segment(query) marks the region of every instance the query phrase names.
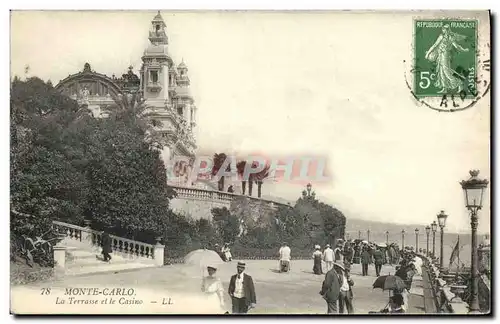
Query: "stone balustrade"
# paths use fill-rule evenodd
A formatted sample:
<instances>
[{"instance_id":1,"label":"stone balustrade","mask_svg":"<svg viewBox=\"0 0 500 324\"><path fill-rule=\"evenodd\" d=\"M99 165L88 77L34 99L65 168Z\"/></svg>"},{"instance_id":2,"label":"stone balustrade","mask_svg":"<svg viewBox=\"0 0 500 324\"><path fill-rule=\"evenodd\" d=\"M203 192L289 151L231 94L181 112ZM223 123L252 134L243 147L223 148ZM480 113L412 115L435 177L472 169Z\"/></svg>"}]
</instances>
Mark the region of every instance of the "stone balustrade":
<instances>
[{"instance_id":1,"label":"stone balustrade","mask_svg":"<svg viewBox=\"0 0 500 324\"><path fill-rule=\"evenodd\" d=\"M487 274L483 274L479 277L478 282L478 288L479 304L482 312L487 313L489 313L491 309L491 283L489 278Z\"/></svg>"},{"instance_id":2,"label":"stone balustrade","mask_svg":"<svg viewBox=\"0 0 500 324\"><path fill-rule=\"evenodd\" d=\"M291 208L291 206L287 204L279 203L271 200L255 197L220 191L205 189L190 187L186 187L174 185L169 186L176 191L178 199L205 200L210 200L214 201L230 203L237 197L244 197L249 199L252 201L264 203L268 205L271 209L276 209L280 206L284 207Z\"/></svg>"},{"instance_id":3,"label":"stone balustrade","mask_svg":"<svg viewBox=\"0 0 500 324\"><path fill-rule=\"evenodd\" d=\"M430 259L423 255L418 255L424 262L423 271L427 271L428 276L431 283L432 288L437 310L442 313L467 314L468 312L468 304L462 300L460 296L464 293L467 287L462 285L455 285L451 284L450 277L445 275ZM448 282L444 279L448 279Z\"/></svg>"},{"instance_id":4,"label":"stone balustrade","mask_svg":"<svg viewBox=\"0 0 500 324\"><path fill-rule=\"evenodd\" d=\"M56 231L58 233L63 234L68 238L72 240L81 241L82 241L83 233L85 233L90 230L89 229L84 227L78 226L71 224L62 222L54 221L53 222L53 227Z\"/></svg>"},{"instance_id":5,"label":"stone balustrade","mask_svg":"<svg viewBox=\"0 0 500 324\"><path fill-rule=\"evenodd\" d=\"M126 258L133 259L139 259L141 258L154 260L155 265L162 266L164 261L164 246L160 244L153 245L120 237L114 235L110 235L113 253L118 254ZM59 233L64 234L67 239L81 243L91 248L100 248L102 239L102 232L94 230L89 227L83 227L58 221L54 221L53 224L54 229Z\"/></svg>"}]
</instances>

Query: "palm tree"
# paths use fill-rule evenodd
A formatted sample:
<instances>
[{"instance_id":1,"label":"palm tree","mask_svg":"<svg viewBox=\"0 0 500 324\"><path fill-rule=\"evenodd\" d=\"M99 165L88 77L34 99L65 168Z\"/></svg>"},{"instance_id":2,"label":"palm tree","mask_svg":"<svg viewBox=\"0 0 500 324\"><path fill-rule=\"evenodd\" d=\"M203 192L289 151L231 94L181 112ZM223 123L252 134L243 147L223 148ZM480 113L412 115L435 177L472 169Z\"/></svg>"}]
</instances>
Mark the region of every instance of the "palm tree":
<instances>
[{"instance_id":1,"label":"palm tree","mask_svg":"<svg viewBox=\"0 0 500 324\"><path fill-rule=\"evenodd\" d=\"M266 164L263 170L262 170L253 176L257 185L258 191L258 198L261 198L261 193L262 186L264 179L268 177L269 175L269 170L270 166Z\"/></svg>"},{"instance_id":2,"label":"palm tree","mask_svg":"<svg viewBox=\"0 0 500 324\"><path fill-rule=\"evenodd\" d=\"M227 154L223 153L216 154L218 153L214 154L213 161L212 176L216 176L223 165L227 158ZM224 191L224 176L221 176L218 181L218 190L220 191ZM229 172L231 171L231 167L230 163L226 166L226 171Z\"/></svg>"},{"instance_id":3,"label":"palm tree","mask_svg":"<svg viewBox=\"0 0 500 324\"><path fill-rule=\"evenodd\" d=\"M242 182L242 194L245 195L246 189L246 184L247 182L244 177L244 173L246 165L246 161L239 161L236 166L238 174L239 175L241 176Z\"/></svg>"},{"instance_id":4,"label":"palm tree","mask_svg":"<svg viewBox=\"0 0 500 324\"><path fill-rule=\"evenodd\" d=\"M256 178L256 174L252 173L250 174L249 175L248 182L249 192L249 196L252 196L253 183L254 183ZM258 166L258 162L254 162L256 161L252 162L252 169L256 169Z\"/></svg>"},{"instance_id":5,"label":"palm tree","mask_svg":"<svg viewBox=\"0 0 500 324\"><path fill-rule=\"evenodd\" d=\"M136 127L139 131L143 133L145 142L149 144L151 148L161 150L165 144L165 142L160 133L154 129L163 125L160 121L150 118L152 114L148 111L148 107L144 104L144 100L138 92L135 93L119 94L113 97L115 104L107 107L105 110L111 118L115 118L115 120L121 120L132 127Z\"/></svg>"}]
</instances>

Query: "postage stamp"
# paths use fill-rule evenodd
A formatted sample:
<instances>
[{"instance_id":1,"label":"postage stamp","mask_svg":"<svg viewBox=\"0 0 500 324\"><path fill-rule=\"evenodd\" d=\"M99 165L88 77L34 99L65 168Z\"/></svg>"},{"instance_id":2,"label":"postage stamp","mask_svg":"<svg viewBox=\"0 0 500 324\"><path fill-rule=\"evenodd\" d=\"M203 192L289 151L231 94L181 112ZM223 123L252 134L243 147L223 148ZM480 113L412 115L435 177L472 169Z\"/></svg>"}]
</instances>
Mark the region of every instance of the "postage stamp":
<instances>
[{"instance_id":1,"label":"postage stamp","mask_svg":"<svg viewBox=\"0 0 500 324\"><path fill-rule=\"evenodd\" d=\"M472 97L477 95L476 79L477 63L476 51L477 47L477 21L473 20L415 20L415 44L414 49L415 64L414 93L419 97L426 97L441 96L445 94L457 94L461 97Z\"/></svg>"},{"instance_id":2,"label":"postage stamp","mask_svg":"<svg viewBox=\"0 0 500 324\"><path fill-rule=\"evenodd\" d=\"M475 19L453 18L448 17L444 18L413 18L413 44L411 65L408 70L407 84L414 98L421 104L434 110L445 112L454 112L464 110L473 106L487 94L490 88L490 44L480 40L481 28L479 21Z\"/></svg>"}]
</instances>

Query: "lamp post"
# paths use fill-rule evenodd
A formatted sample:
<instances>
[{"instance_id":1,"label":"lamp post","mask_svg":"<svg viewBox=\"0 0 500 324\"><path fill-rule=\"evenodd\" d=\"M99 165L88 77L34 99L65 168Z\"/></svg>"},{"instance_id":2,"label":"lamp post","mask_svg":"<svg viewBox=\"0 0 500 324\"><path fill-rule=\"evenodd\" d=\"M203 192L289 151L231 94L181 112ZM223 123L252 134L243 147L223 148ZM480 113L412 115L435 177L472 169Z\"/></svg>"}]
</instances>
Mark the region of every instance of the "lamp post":
<instances>
[{"instance_id":1,"label":"lamp post","mask_svg":"<svg viewBox=\"0 0 500 324\"><path fill-rule=\"evenodd\" d=\"M416 253L418 253L419 252L418 247L419 249L418 244L419 229L417 228L415 228L415 238L416 236L415 249Z\"/></svg>"},{"instance_id":2,"label":"lamp post","mask_svg":"<svg viewBox=\"0 0 500 324\"><path fill-rule=\"evenodd\" d=\"M484 191L488 185L488 180L478 178L479 170L472 170L469 172L471 177L467 180L461 181L460 183L464 192L466 208L470 211L471 219L471 231L472 229L471 243L472 247L471 252L471 277L472 281L471 294L471 299L469 307L469 313L479 313L480 311L478 295L478 257L477 238L478 216L478 212L482 207L482 202Z\"/></svg>"},{"instance_id":3,"label":"lamp post","mask_svg":"<svg viewBox=\"0 0 500 324\"><path fill-rule=\"evenodd\" d=\"M361 239L361 230L359 230L358 233L358 239Z\"/></svg>"},{"instance_id":4,"label":"lamp post","mask_svg":"<svg viewBox=\"0 0 500 324\"><path fill-rule=\"evenodd\" d=\"M433 242L432 257L434 260L435 256L435 239L436 237L437 225L436 221L433 221L432 225L431 223L431 227L433 235Z\"/></svg>"},{"instance_id":5,"label":"lamp post","mask_svg":"<svg viewBox=\"0 0 500 324\"><path fill-rule=\"evenodd\" d=\"M448 215L445 214L443 210L441 210L441 212L437 215L439 227L440 227L440 270L444 269L443 268L444 262L444 257L443 253L444 247L444 228L446 224L446 220L448 216Z\"/></svg>"},{"instance_id":6,"label":"lamp post","mask_svg":"<svg viewBox=\"0 0 500 324\"><path fill-rule=\"evenodd\" d=\"M386 244L389 245L389 231L386 231Z\"/></svg>"},{"instance_id":7,"label":"lamp post","mask_svg":"<svg viewBox=\"0 0 500 324\"><path fill-rule=\"evenodd\" d=\"M405 236L405 232L404 228L401 232L402 236L402 250L404 250L404 240Z\"/></svg>"},{"instance_id":8,"label":"lamp post","mask_svg":"<svg viewBox=\"0 0 500 324\"><path fill-rule=\"evenodd\" d=\"M426 255L429 256L429 237L431 229L431 228L428 224L425 228L426 234Z\"/></svg>"},{"instance_id":9,"label":"lamp post","mask_svg":"<svg viewBox=\"0 0 500 324\"><path fill-rule=\"evenodd\" d=\"M370 242L370 231L368 228L367 233L367 241Z\"/></svg>"},{"instance_id":10,"label":"lamp post","mask_svg":"<svg viewBox=\"0 0 500 324\"><path fill-rule=\"evenodd\" d=\"M308 183L306 186L307 191L307 195L309 196L311 195L311 191L312 187L311 183Z\"/></svg>"}]
</instances>

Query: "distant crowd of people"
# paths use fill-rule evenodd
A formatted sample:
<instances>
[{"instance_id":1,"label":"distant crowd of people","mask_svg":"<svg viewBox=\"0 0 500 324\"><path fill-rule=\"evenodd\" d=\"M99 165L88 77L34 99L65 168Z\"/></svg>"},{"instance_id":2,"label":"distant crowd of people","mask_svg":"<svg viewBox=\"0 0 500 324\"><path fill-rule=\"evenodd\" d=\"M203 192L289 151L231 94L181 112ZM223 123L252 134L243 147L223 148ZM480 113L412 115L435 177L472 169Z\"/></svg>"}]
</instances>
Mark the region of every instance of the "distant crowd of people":
<instances>
[{"instance_id":1,"label":"distant crowd of people","mask_svg":"<svg viewBox=\"0 0 500 324\"><path fill-rule=\"evenodd\" d=\"M351 275L351 266L354 262L362 265L362 276L368 276L369 265L374 263L375 275L379 277L383 263L397 264L395 276L400 277L405 285L391 291L388 304L382 309L370 313L406 313L408 308L408 297L413 278L421 264L416 261L416 254L411 249L399 250L396 245L391 245L394 249L388 253L387 245L377 246L376 244L363 241L350 241L338 240L333 248L328 243L322 251L319 245L314 246L313 259L313 273L317 275L325 275L319 293L327 305L327 313L332 314L338 313L342 314L346 312L350 314L355 313L353 287L355 283ZM231 276L227 292L231 298L232 305L231 310L233 314L244 314L256 306L257 298L253 278L245 272L246 264L238 261L235 274ZM216 275L218 265L212 264L207 266L208 275L202 279L201 291L220 305L220 313L229 313L224 306L224 290L221 280ZM292 250L285 241L278 250L279 262L279 273L287 273L291 271ZM228 262L232 260L229 244L225 243L222 247L216 246L217 252L223 260Z\"/></svg>"}]
</instances>

